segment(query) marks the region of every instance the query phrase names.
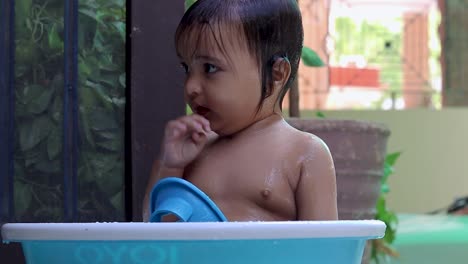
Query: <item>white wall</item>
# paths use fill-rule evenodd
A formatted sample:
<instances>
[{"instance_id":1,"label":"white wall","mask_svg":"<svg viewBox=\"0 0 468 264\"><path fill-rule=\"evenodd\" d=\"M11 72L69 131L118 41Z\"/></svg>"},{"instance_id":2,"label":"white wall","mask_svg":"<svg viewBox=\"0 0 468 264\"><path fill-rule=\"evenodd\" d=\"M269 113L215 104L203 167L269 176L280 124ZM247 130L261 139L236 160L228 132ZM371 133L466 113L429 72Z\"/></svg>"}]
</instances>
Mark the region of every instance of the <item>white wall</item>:
<instances>
[{"instance_id":1,"label":"white wall","mask_svg":"<svg viewBox=\"0 0 468 264\"><path fill-rule=\"evenodd\" d=\"M402 151L403 153L395 167L396 171L389 180L391 190L388 196L388 205L397 212L414 213L428 212L448 205L457 197L468 195L468 109L421 110L387 111L324 111L327 118L353 119L374 121L386 124L391 129L391 133L388 144L388 152Z\"/></svg>"}]
</instances>

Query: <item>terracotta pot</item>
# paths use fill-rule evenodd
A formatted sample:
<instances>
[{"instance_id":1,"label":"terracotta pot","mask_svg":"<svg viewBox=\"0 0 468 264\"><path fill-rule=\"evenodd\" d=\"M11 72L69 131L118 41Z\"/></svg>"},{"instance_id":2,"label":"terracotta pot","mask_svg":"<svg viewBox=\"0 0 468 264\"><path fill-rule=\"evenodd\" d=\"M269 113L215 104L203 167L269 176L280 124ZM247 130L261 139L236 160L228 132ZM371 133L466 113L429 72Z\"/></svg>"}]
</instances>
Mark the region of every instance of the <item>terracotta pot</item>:
<instances>
[{"instance_id":1,"label":"terracotta pot","mask_svg":"<svg viewBox=\"0 0 468 264\"><path fill-rule=\"evenodd\" d=\"M312 133L321 138L328 146L333 158L337 177L338 205L339 220L351 220L374 219L376 213L375 208L378 197L380 193L380 185L383 174L383 169L386 153L386 148L387 140L390 134L389 129L384 125L371 122L349 120L315 119L291 118L286 121L299 130Z\"/></svg>"}]
</instances>

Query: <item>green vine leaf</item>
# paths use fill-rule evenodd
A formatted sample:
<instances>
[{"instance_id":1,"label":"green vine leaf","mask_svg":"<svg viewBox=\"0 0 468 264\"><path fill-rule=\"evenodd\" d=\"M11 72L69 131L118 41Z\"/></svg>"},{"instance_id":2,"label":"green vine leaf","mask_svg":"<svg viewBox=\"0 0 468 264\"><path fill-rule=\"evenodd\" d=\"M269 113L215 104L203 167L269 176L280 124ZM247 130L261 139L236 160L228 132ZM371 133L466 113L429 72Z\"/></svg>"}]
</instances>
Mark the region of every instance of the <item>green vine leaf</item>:
<instances>
[{"instance_id":1,"label":"green vine leaf","mask_svg":"<svg viewBox=\"0 0 468 264\"><path fill-rule=\"evenodd\" d=\"M86 60L80 55L78 59L79 63L78 64L78 68L79 76L89 76L92 74L92 70L90 66L88 65L88 61Z\"/></svg>"},{"instance_id":2,"label":"green vine leaf","mask_svg":"<svg viewBox=\"0 0 468 264\"><path fill-rule=\"evenodd\" d=\"M50 88L46 88L39 86L35 86L38 92L34 93L29 93L31 94L35 94L40 93L39 94L35 99L31 99L31 100L27 105L27 111L32 114L38 114L42 113L47 109L50 104L52 97L53 99L54 90Z\"/></svg>"},{"instance_id":3,"label":"green vine leaf","mask_svg":"<svg viewBox=\"0 0 468 264\"><path fill-rule=\"evenodd\" d=\"M96 33L93 40L93 48L97 50L97 51L102 53L106 52L105 42L105 38L102 35L100 31L96 31Z\"/></svg>"},{"instance_id":4,"label":"green vine leaf","mask_svg":"<svg viewBox=\"0 0 468 264\"><path fill-rule=\"evenodd\" d=\"M49 117L43 115L33 120L19 125L20 142L21 150L24 151L30 150L38 144L50 134L51 128L53 124Z\"/></svg>"},{"instance_id":5,"label":"green vine leaf","mask_svg":"<svg viewBox=\"0 0 468 264\"><path fill-rule=\"evenodd\" d=\"M32 4L32 0L21 0L23 1L19 1L15 2L15 5L16 17L24 19L25 18L29 17L30 12Z\"/></svg>"},{"instance_id":6,"label":"green vine leaf","mask_svg":"<svg viewBox=\"0 0 468 264\"><path fill-rule=\"evenodd\" d=\"M117 87L118 85L119 80L118 79L118 75L117 75L113 73L111 74L106 74L102 76L100 82L108 86L109 87Z\"/></svg>"},{"instance_id":7,"label":"green vine leaf","mask_svg":"<svg viewBox=\"0 0 468 264\"><path fill-rule=\"evenodd\" d=\"M185 0L185 6L186 10L190 8L192 4L193 5L196 1L197 0Z\"/></svg>"},{"instance_id":8,"label":"green vine leaf","mask_svg":"<svg viewBox=\"0 0 468 264\"><path fill-rule=\"evenodd\" d=\"M112 130L115 130L119 128L117 123L115 119L115 115L113 113L102 108L95 108L91 113L89 117L90 125L91 129L96 132Z\"/></svg>"},{"instance_id":9,"label":"green vine leaf","mask_svg":"<svg viewBox=\"0 0 468 264\"><path fill-rule=\"evenodd\" d=\"M20 217L24 215L27 212L32 200L32 194L31 190L30 185L24 183L18 180L15 180L14 185L14 193L15 209L16 215Z\"/></svg>"},{"instance_id":10,"label":"green vine leaf","mask_svg":"<svg viewBox=\"0 0 468 264\"><path fill-rule=\"evenodd\" d=\"M63 116L63 104L62 97L60 96L56 96L52 104L51 109L51 116L55 123L57 124L61 123Z\"/></svg>"},{"instance_id":11,"label":"green vine leaf","mask_svg":"<svg viewBox=\"0 0 468 264\"><path fill-rule=\"evenodd\" d=\"M87 16L88 17L93 20L96 20L96 12L95 10L90 8L85 8L83 7L79 9L78 12L82 14Z\"/></svg>"},{"instance_id":12,"label":"green vine leaf","mask_svg":"<svg viewBox=\"0 0 468 264\"><path fill-rule=\"evenodd\" d=\"M63 42L58 33L56 27L56 25L53 25L48 35L48 44L52 51L63 51Z\"/></svg>"},{"instance_id":13,"label":"green vine leaf","mask_svg":"<svg viewBox=\"0 0 468 264\"><path fill-rule=\"evenodd\" d=\"M93 148L95 147L95 142L94 138L92 134L89 120L88 115L89 117L88 111L88 107L82 106L80 109L82 130L89 145Z\"/></svg>"},{"instance_id":14,"label":"green vine leaf","mask_svg":"<svg viewBox=\"0 0 468 264\"><path fill-rule=\"evenodd\" d=\"M105 76L109 77L110 75L112 78L116 78L118 77L118 73L115 77L115 72L119 72L119 74L121 70L119 69L117 64L114 62L114 58L112 55L108 54L104 54L101 57L100 61L99 59L99 67L100 69L105 71L112 72L111 74L104 74L100 77L105 77ZM112 84L112 87L114 87L114 84Z\"/></svg>"},{"instance_id":15,"label":"green vine leaf","mask_svg":"<svg viewBox=\"0 0 468 264\"><path fill-rule=\"evenodd\" d=\"M120 163L117 164L116 163L114 167L112 170L107 172L102 175L97 177L96 182L97 185L99 189L103 191L106 195L109 198L113 196L117 193L121 191L122 191L123 183L119 178L114 177L115 174L122 171L124 166Z\"/></svg>"},{"instance_id":16,"label":"green vine leaf","mask_svg":"<svg viewBox=\"0 0 468 264\"><path fill-rule=\"evenodd\" d=\"M119 78L119 82L121 86L125 88L126 86L126 74L124 73L120 75Z\"/></svg>"},{"instance_id":17,"label":"green vine leaf","mask_svg":"<svg viewBox=\"0 0 468 264\"><path fill-rule=\"evenodd\" d=\"M110 111L114 110L113 109L112 102L113 104L112 99L111 99L106 91L106 88L102 85L98 83L93 82L89 80L86 81L86 86L93 89L90 90L92 91L97 95L97 99L99 99L104 107Z\"/></svg>"},{"instance_id":18,"label":"green vine leaf","mask_svg":"<svg viewBox=\"0 0 468 264\"><path fill-rule=\"evenodd\" d=\"M123 198L122 191L120 191L112 197L110 201L114 208L118 209L123 208Z\"/></svg>"},{"instance_id":19,"label":"green vine leaf","mask_svg":"<svg viewBox=\"0 0 468 264\"><path fill-rule=\"evenodd\" d=\"M111 132L103 131L96 134L98 135L100 139L107 140L115 140L121 138L122 135L119 133L115 131Z\"/></svg>"},{"instance_id":20,"label":"green vine leaf","mask_svg":"<svg viewBox=\"0 0 468 264\"><path fill-rule=\"evenodd\" d=\"M387 181L389 176L394 173L394 166L401 154L401 152L394 152L396 153L391 153L386 156L384 163L384 171L382 181L382 186L386 186L385 187L384 189L386 194L389 190L388 186L387 185Z\"/></svg>"},{"instance_id":21,"label":"green vine leaf","mask_svg":"<svg viewBox=\"0 0 468 264\"><path fill-rule=\"evenodd\" d=\"M20 103L29 104L31 103L39 97L46 89L41 85L37 84L33 84L31 85L26 85L22 90L20 95L19 96L18 100Z\"/></svg>"},{"instance_id":22,"label":"green vine leaf","mask_svg":"<svg viewBox=\"0 0 468 264\"><path fill-rule=\"evenodd\" d=\"M42 157L44 154L39 148L35 148L33 149L32 149L23 153L23 157L25 166L29 168L31 166L38 162L38 161L42 159Z\"/></svg>"},{"instance_id":23,"label":"green vine leaf","mask_svg":"<svg viewBox=\"0 0 468 264\"><path fill-rule=\"evenodd\" d=\"M110 141L101 142L97 143L97 145L109 151L115 152L123 150L122 149L122 144L121 140L108 140Z\"/></svg>"},{"instance_id":24,"label":"green vine leaf","mask_svg":"<svg viewBox=\"0 0 468 264\"><path fill-rule=\"evenodd\" d=\"M97 152L93 152L95 153L89 153L87 157L95 173L95 178L102 178L104 174L112 170L118 164L117 159L118 161L118 155L114 154L103 155ZM103 186L105 186L105 184L103 181ZM116 180L121 180L117 178L116 178Z\"/></svg>"},{"instance_id":25,"label":"green vine leaf","mask_svg":"<svg viewBox=\"0 0 468 264\"><path fill-rule=\"evenodd\" d=\"M62 143L62 129L54 126L54 127L48 137L47 144L47 151L49 160L54 160L61 151Z\"/></svg>"},{"instance_id":26,"label":"green vine leaf","mask_svg":"<svg viewBox=\"0 0 468 264\"><path fill-rule=\"evenodd\" d=\"M326 118L325 114L321 111L317 111L316 113L316 117L321 118Z\"/></svg>"},{"instance_id":27,"label":"green vine leaf","mask_svg":"<svg viewBox=\"0 0 468 264\"><path fill-rule=\"evenodd\" d=\"M59 173L61 169L61 164L59 160L53 160L51 161L47 159L47 157L44 158L46 159L42 159L38 161L35 165L35 169L46 174L46 175L50 175L55 173Z\"/></svg>"},{"instance_id":28,"label":"green vine leaf","mask_svg":"<svg viewBox=\"0 0 468 264\"><path fill-rule=\"evenodd\" d=\"M125 7L125 2L126 4L125 0L113 0L113 3L117 6L122 8Z\"/></svg>"},{"instance_id":29,"label":"green vine leaf","mask_svg":"<svg viewBox=\"0 0 468 264\"><path fill-rule=\"evenodd\" d=\"M309 48L305 46L304 46L302 50L302 55L301 55L303 62L306 66L313 67L319 67L326 66L316 52Z\"/></svg>"},{"instance_id":30,"label":"green vine leaf","mask_svg":"<svg viewBox=\"0 0 468 264\"><path fill-rule=\"evenodd\" d=\"M389 165L390 166L394 166L396 162L401 155L401 152L397 152L389 154L386 157L385 163Z\"/></svg>"},{"instance_id":31,"label":"green vine leaf","mask_svg":"<svg viewBox=\"0 0 468 264\"><path fill-rule=\"evenodd\" d=\"M398 254L391 246L396 237L396 233L398 221L398 218L396 213L388 209L386 203L386 195L389 191L389 187L387 183L388 178L394 171L393 167L400 156L402 152L396 152L394 153L387 154L384 164L384 168L383 177L381 183L381 193L378 199L376 206L376 215L375 219L382 221L386 224L387 228L386 229L384 238L376 242L374 241L371 255L373 260L377 263L380 263L381 260L385 260L398 255Z\"/></svg>"},{"instance_id":32,"label":"green vine leaf","mask_svg":"<svg viewBox=\"0 0 468 264\"><path fill-rule=\"evenodd\" d=\"M126 35L126 25L125 23L120 21L115 21L117 22L113 22L112 24L116 29L118 31L122 41L125 41Z\"/></svg>"}]
</instances>

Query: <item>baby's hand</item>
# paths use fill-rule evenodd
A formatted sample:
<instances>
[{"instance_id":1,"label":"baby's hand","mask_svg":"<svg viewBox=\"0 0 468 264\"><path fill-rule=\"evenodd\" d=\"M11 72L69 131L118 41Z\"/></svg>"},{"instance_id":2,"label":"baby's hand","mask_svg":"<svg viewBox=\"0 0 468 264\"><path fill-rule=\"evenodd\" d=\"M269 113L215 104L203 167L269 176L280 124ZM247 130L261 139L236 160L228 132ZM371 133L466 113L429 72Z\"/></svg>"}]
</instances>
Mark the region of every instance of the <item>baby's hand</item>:
<instances>
[{"instance_id":1,"label":"baby's hand","mask_svg":"<svg viewBox=\"0 0 468 264\"><path fill-rule=\"evenodd\" d=\"M161 157L165 167L182 169L195 159L202 150L207 142L209 133L215 133L211 131L209 120L197 114L186 116L184 116L172 121L168 122L165 129L165 134L163 142L162 157Z\"/></svg>"}]
</instances>

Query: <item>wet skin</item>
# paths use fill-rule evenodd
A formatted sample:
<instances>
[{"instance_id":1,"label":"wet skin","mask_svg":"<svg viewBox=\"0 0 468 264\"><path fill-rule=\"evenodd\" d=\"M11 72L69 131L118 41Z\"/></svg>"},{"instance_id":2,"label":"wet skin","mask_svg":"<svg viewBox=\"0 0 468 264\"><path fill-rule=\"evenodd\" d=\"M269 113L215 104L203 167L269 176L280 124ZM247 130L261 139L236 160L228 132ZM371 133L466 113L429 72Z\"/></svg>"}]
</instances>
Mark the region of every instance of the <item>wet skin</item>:
<instances>
[{"instance_id":1,"label":"wet skin","mask_svg":"<svg viewBox=\"0 0 468 264\"><path fill-rule=\"evenodd\" d=\"M273 74L272 95L265 100L259 111L258 106L261 93L261 81L257 63L242 41L226 41L225 52L215 47L208 34L205 42L198 45L196 52L179 50L179 57L187 73L184 88L186 101L194 111L193 115L181 117L168 123L166 127L160 155L154 162L152 174L148 183L144 204L144 220L148 220L148 195L154 185L159 179L170 176L182 177L196 185L212 199L230 221L330 220L337 219L335 171L330 153L324 142L314 135L300 131L292 127L283 119L277 98L280 90L289 78L290 67L287 61L279 60L273 65Z\"/></svg>"}]
</instances>

